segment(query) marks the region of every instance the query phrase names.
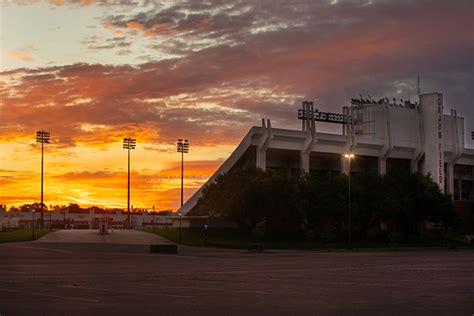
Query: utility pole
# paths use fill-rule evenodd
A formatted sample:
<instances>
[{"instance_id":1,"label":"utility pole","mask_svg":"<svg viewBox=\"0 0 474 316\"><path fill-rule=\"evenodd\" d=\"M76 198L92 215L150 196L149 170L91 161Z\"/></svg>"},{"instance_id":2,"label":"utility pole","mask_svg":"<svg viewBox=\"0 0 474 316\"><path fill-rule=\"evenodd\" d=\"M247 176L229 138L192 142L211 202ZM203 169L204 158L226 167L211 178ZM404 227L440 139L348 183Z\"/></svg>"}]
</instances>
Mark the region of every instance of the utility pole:
<instances>
[{"instance_id":1,"label":"utility pole","mask_svg":"<svg viewBox=\"0 0 474 316\"><path fill-rule=\"evenodd\" d=\"M155 232L155 207L153 204L153 227L152 231Z\"/></svg>"},{"instance_id":2,"label":"utility pole","mask_svg":"<svg viewBox=\"0 0 474 316\"><path fill-rule=\"evenodd\" d=\"M352 251L352 229L351 202L351 161L355 156L355 155L351 153L343 155L347 160L348 158L348 165L349 169L348 174L348 245L347 249Z\"/></svg>"},{"instance_id":3,"label":"utility pole","mask_svg":"<svg viewBox=\"0 0 474 316\"><path fill-rule=\"evenodd\" d=\"M44 205L43 186L44 164L44 144L46 143L50 143L50 133L45 131L37 131L36 136L36 141L37 143L41 143L41 200L40 209L41 207L40 214L40 227L43 228L43 217Z\"/></svg>"},{"instance_id":4,"label":"utility pole","mask_svg":"<svg viewBox=\"0 0 474 316\"><path fill-rule=\"evenodd\" d=\"M127 206L127 223L129 229L131 225L130 208L130 150L131 150L135 149L136 145L136 139L130 138L131 137L127 138L123 138L123 149L127 149L128 151L128 185Z\"/></svg>"},{"instance_id":5,"label":"utility pole","mask_svg":"<svg viewBox=\"0 0 474 316\"><path fill-rule=\"evenodd\" d=\"M187 139L186 138L183 142L183 139L178 139L177 146L177 152L182 154L181 155L181 206L183 206L184 184L183 186L184 180L184 154L189 152L189 144Z\"/></svg>"},{"instance_id":6,"label":"utility pole","mask_svg":"<svg viewBox=\"0 0 474 316\"><path fill-rule=\"evenodd\" d=\"M35 236L35 220L34 213L35 215L35 210L36 209L32 208L32 240L34 240Z\"/></svg>"}]
</instances>

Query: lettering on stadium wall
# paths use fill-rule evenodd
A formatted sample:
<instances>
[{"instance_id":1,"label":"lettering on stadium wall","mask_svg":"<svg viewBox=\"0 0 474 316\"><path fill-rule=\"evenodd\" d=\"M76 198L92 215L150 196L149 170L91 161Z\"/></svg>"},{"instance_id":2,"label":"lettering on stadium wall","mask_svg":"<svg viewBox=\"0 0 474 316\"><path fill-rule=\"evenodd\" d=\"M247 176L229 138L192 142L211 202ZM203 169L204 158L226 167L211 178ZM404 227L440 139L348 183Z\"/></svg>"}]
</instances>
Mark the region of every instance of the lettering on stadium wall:
<instances>
[{"instance_id":1,"label":"lettering on stadium wall","mask_svg":"<svg viewBox=\"0 0 474 316\"><path fill-rule=\"evenodd\" d=\"M443 129L442 125L443 109L442 95L438 94L437 106L438 108L438 122L437 126L438 132L438 185L442 188L444 184L444 159L443 154L444 156L443 147Z\"/></svg>"}]
</instances>

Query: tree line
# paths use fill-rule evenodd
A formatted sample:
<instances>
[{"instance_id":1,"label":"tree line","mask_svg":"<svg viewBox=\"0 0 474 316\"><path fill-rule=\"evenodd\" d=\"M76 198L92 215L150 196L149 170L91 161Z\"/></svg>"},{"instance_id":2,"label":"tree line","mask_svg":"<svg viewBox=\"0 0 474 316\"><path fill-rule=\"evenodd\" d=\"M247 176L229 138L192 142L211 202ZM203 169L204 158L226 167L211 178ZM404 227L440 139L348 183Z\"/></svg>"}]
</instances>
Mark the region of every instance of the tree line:
<instances>
[{"instance_id":1,"label":"tree line","mask_svg":"<svg viewBox=\"0 0 474 316\"><path fill-rule=\"evenodd\" d=\"M209 184L203 189L203 193L192 215L208 215L212 218L236 221L241 228L250 229L264 220L267 234L288 234L310 240L330 241L335 240L344 240L349 226L348 217L349 189L348 176L342 174L338 175L306 174L299 176L290 176L273 171L264 171L253 168L244 168L231 171L218 177L215 182ZM370 173L356 173L351 176L351 226L355 239L382 238L395 233L404 241L416 240L423 234L427 227L456 228L457 222L451 196L442 192L430 176L419 173L413 174L407 171L396 171L383 176Z\"/></svg>"},{"instance_id":2,"label":"tree line","mask_svg":"<svg viewBox=\"0 0 474 316\"><path fill-rule=\"evenodd\" d=\"M45 204L43 204L43 210L48 211L58 211L64 213L66 210L71 213L88 213L91 211L97 214L108 214L113 213L125 210L118 208L105 208L96 206L86 207L82 207L76 203L70 203L67 205L50 205L49 207ZM15 212L30 212L34 209L36 213L41 211L41 203L37 203L24 204L20 206L11 206L8 211ZM173 211L171 210L161 210L155 212L156 215L160 215L164 216L171 215ZM131 212L136 213L149 212L145 209L135 208Z\"/></svg>"}]
</instances>

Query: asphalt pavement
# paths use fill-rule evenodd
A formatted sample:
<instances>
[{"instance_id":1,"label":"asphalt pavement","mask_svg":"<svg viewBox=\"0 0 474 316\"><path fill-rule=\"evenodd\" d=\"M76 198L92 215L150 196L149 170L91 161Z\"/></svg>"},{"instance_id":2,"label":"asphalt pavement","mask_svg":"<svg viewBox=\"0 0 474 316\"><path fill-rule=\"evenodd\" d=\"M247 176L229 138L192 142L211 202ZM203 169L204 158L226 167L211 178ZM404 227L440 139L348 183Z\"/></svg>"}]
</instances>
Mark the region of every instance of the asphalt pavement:
<instances>
[{"instance_id":1,"label":"asphalt pavement","mask_svg":"<svg viewBox=\"0 0 474 316\"><path fill-rule=\"evenodd\" d=\"M57 243L25 242L0 245L0 315L67 314L87 315L104 314L135 315L140 314L173 315L316 315L472 315L474 311L474 251L449 251L345 253L319 253L296 251L278 251L259 253L250 253L246 251L188 247L180 246L178 255L135 253L126 248L105 252L98 247L90 248L86 242L77 248L78 243L65 242L61 248L54 247Z\"/></svg>"}]
</instances>

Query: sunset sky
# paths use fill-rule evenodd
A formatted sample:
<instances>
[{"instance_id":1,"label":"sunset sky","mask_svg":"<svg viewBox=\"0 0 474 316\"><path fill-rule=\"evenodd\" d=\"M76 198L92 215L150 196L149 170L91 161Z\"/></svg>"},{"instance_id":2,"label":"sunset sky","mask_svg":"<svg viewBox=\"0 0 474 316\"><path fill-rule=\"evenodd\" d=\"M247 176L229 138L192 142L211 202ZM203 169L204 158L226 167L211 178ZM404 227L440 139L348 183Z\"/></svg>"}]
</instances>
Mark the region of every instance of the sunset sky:
<instances>
[{"instance_id":1,"label":"sunset sky","mask_svg":"<svg viewBox=\"0 0 474 316\"><path fill-rule=\"evenodd\" d=\"M180 201L180 157L176 150L176 139L189 138L191 152L185 156L185 198L196 191L229 155L252 125L258 125L260 117L270 118L274 127L300 128L296 113L303 100L313 100L319 110L340 112L350 99L361 94L378 98L384 96L415 100L417 75L421 77L421 92L439 91L444 94L446 114L454 107L467 121L466 133L474 129L474 0L379 1L375 0L353 1L256 1L124 1L65 0L37 1L33 0L2 1L0 6L0 204L15 205L38 202L40 198L40 144L34 143L37 130L50 131L52 142L45 147L45 201L46 205L76 203L84 206L127 207L127 154L121 143L124 137L137 138L137 148L132 153L132 204L136 208L177 209ZM318 126L319 131L331 131L330 127ZM469 147L474 145L465 137Z\"/></svg>"}]
</instances>

